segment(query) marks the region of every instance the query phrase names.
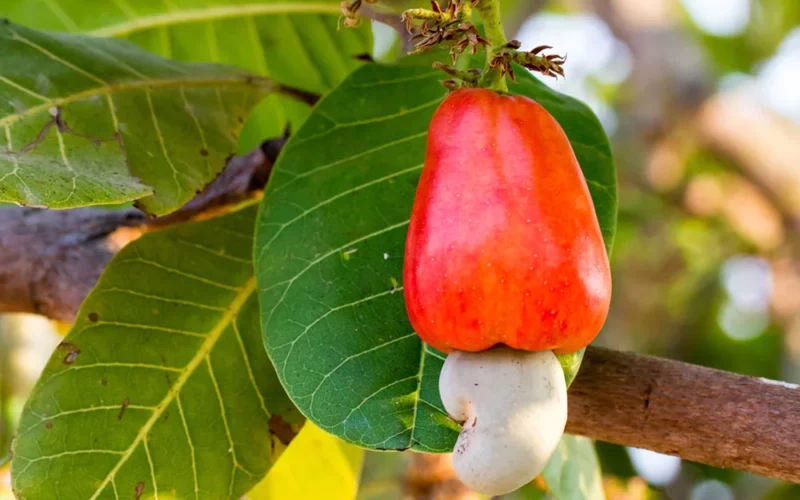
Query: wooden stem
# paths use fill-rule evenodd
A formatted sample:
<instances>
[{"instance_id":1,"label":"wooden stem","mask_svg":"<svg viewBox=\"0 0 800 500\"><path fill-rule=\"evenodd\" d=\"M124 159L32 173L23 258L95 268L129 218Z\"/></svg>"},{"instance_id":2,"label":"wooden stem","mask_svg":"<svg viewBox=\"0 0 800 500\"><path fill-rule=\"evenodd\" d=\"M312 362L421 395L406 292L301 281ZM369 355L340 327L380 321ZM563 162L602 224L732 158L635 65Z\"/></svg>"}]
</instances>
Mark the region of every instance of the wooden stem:
<instances>
[{"instance_id":1,"label":"wooden stem","mask_svg":"<svg viewBox=\"0 0 800 500\"><path fill-rule=\"evenodd\" d=\"M618 444L647 449L714 466L747 471L792 482L800 482L800 387L792 384L745 376L661 358L590 347L587 351L580 371L569 391L569 412L567 432Z\"/></svg>"},{"instance_id":2,"label":"wooden stem","mask_svg":"<svg viewBox=\"0 0 800 500\"><path fill-rule=\"evenodd\" d=\"M16 312L40 314L53 319L70 322L74 319L79 307L114 254L126 244L146 232L156 230L172 224L214 216L260 193L267 181L272 165L287 138L268 140L250 153L232 159L224 171L198 195L177 211L163 217L150 220L138 209L108 210L88 208L60 211L16 207L0 208L0 312Z\"/></svg>"}]
</instances>

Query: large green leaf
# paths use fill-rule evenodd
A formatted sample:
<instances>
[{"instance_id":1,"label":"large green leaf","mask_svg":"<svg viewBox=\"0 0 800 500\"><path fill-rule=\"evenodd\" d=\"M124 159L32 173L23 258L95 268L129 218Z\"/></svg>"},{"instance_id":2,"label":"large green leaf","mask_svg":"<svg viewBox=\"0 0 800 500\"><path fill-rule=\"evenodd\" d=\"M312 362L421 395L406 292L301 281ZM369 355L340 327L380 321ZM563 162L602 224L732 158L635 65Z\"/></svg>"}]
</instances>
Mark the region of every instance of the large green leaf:
<instances>
[{"instance_id":1,"label":"large green leaf","mask_svg":"<svg viewBox=\"0 0 800 500\"><path fill-rule=\"evenodd\" d=\"M282 383L300 410L314 423L344 439L365 447L443 452L451 450L459 428L443 411L438 393L438 376L444 357L421 342L408 323L401 288L404 242L417 180L422 168L429 119L445 93L438 81L443 75L427 67L368 65L359 69L319 103L301 130L290 140L273 171L256 228L256 266L265 344ZM615 216L614 173L608 143L597 119L585 105L548 89L528 76L519 74L521 83L513 89L537 97L559 120L570 138L591 186L608 245L613 235Z\"/></svg>"},{"instance_id":2,"label":"large green leaf","mask_svg":"<svg viewBox=\"0 0 800 500\"><path fill-rule=\"evenodd\" d=\"M124 248L113 260L82 307L74 327L52 357L24 409L15 443L12 465L13 487L21 499L147 498L159 494L173 498L238 498L263 477L280 451L291 438L301 419L281 388L261 343L251 255L255 206L222 217L178 226L145 236Z\"/></svg>"},{"instance_id":3,"label":"large green leaf","mask_svg":"<svg viewBox=\"0 0 800 500\"><path fill-rule=\"evenodd\" d=\"M140 207L149 212L160 215L180 206L222 171L230 154L237 149L237 134L245 118L266 94L279 88L272 82L231 67L206 64L182 64L149 54L127 42L41 32L13 24L0 22L0 200L53 208L66 208L139 199Z\"/></svg>"},{"instance_id":4,"label":"large green leaf","mask_svg":"<svg viewBox=\"0 0 800 500\"><path fill-rule=\"evenodd\" d=\"M203 2L150 0L133 2L125 0L4 0L0 6L0 15L31 27L61 31L89 33L98 36L124 38L156 54L186 62L218 62L236 65L253 73L270 77L292 87L322 94L331 89L361 63L353 56L371 51L372 39L368 22L359 29L336 29L341 13L340 0L207 0ZM260 105L243 133L244 149L250 148L265 137L280 136L287 121L299 124L308 114L308 106L283 96L272 95Z\"/></svg>"}]
</instances>

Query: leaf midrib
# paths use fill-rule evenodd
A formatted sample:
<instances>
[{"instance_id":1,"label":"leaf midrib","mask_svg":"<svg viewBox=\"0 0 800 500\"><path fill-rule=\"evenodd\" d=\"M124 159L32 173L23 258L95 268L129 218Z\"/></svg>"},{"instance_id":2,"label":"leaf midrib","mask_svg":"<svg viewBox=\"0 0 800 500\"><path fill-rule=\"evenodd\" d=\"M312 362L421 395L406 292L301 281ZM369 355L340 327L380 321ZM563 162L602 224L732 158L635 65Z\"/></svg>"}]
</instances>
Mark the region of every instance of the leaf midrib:
<instances>
[{"instance_id":1,"label":"leaf midrib","mask_svg":"<svg viewBox=\"0 0 800 500\"><path fill-rule=\"evenodd\" d=\"M178 88L191 88L214 87L222 85L232 86L239 85L246 87L250 86L268 92L279 90L279 85L272 81L262 77L242 76L238 75L233 77L216 77L207 79L197 78L175 79L146 79L135 81L127 81L99 86L65 97L49 99L42 104L28 108L24 112L9 115L0 119L0 126L9 126L24 118L48 111L54 107L59 107L101 96L110 96L122 92L134 90L144 90Z\"/></svg>"},{"instance_id":2,"label":"leaf midrib","mask_svg":"<svg viewBox=\"0 0 800 500\"><path fill-rule=\"evenodd\" d=\"M197 353L186 366L181 374L169 390L164 398L156 407L151 416L141 428L130 446L125 450L117 463L100 484L89 500L95 500L100 495L148 434L153 426L159 419L165 410L178 395L185 384L197 368L207 357L222 334L233 322L244 305L253 293L256 285L255 276L251 276L241 288L222 317L209 333L207 338L200 347Z\"/></svg>"},{"instance_id":3,"label":"leaf midrib","mask_svg":"<svg viewBox=\"0 0 800 500\"><path fill-rule=\"evenodd\" d=\"M89 35L101 37L119 37L129 35L135 32L160 27L167 27L182 24L239 17L275 14L309 13L330 14L341 14L341 8L338 4L321 2L317 3L305 3L283 2L284 3L260 4L248 4L220 7L209 7L172 11L161 14L141 17L88 32Z\"/></svg>"}]
</instances>

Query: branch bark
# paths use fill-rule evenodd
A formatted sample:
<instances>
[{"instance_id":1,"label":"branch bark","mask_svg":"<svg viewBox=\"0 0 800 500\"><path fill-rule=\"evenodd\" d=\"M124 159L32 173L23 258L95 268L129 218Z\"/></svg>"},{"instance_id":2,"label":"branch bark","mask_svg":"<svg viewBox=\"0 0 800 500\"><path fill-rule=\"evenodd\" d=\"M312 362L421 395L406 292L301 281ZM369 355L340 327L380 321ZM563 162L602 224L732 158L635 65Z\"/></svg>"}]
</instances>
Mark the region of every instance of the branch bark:
<instances>
[{"instance_id":1,"label":"branch bark","mask_svg":"<svg viewBox=\"0 0 800 500\"><path fill-rule=\"evenodd\" d=\"M213 216L259 193L265 185L276 157L287 138L268 140L249 154L232 159L221 175L188 203L175 212L157 219L148 219L139 209L107 210L86 208L63 211L16 207L0 209L0 312L16 312L40 314L53 319L70 322L74 319L79 307L114 254L126 244L146 232L160 229L172 224Z\"/></svg>"},{"instance_id":2,"label":"branch bark","mask_svg":"<svg viewBox=\"0 0 800 500\"><path fill-rule=\"evenodd\" d=\"M105 211L82 209L67 211L47 211L29 208L5 208L0 211L0 312L25 312L39 314L58 320L71 321L80 305L117 249L108 237L119 228L131 227L146 223L145 215L137 210Z\"/></svg>"},{"instance_id":3,"label":"branch bark","mask_svg":"<svg viewBox=\"0 0 800 500\"><path fill-rule=\"evenodd\" d=\"M581 370L569 391L569 412L567 432L613 443L647 449L714 466L747 471L792 482L800 482L800 387L792 384L745 376L666 359L591 347L587 351Z\"/></svg>"}]
</instances>

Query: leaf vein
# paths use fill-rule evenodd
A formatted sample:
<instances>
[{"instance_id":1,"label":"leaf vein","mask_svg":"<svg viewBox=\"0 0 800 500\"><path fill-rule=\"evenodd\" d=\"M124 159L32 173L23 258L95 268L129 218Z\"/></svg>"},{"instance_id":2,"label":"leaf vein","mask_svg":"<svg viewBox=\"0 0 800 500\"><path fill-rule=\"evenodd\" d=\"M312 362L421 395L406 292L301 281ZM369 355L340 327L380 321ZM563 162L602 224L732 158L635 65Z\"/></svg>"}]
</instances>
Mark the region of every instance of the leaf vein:
<instances>
[{"instance_id":1,"label":"leaf vein","mask_svg":"<svg viewBox=\"0 0 800 500\"><path fill-rule=\"evenodd\" d=\"M133 258L119 261L118 262L123 263L138 262L162 270L171 274L175 274L187 278L212 286L236 292L241 291L238 287L221 283L190 273L184 272L157 262L140 257Z\"/></svg>"},{"instance_id":2,"label":"leaf vein","mask_svg":"<svg viewBox=\"0 0 800 500\"><path fill-rule=\"evenodd\" d=\"M153 461L151 455L149 448L148 439L143 439L143 444L147 460L150 468L151 480L153 484L154 494L154 498L157 500L158 498L158 489L157 482L155 474L155 466Z\"/></svg>"},{"instance_id":3,"label":"leaf vein","mask_svg":"<svg viewBox=\"0 0 800 500\"><path fill-rule=\"evenodd\" d=\"M306 272L327 258L344 250L359 242L366 241L370 239L394 230L408 225L411 219L408 219L399 223L388 226L382 229L353 240L337 248L330 251L311 262L303 269L291 279L273 285L260 291L263 292L274 287L286 284L286 288L283 294L273 307L263 325L269 325L272 316L277 308L282 302L294 282Z\"/></svg>"},{"instance_id":4,"label":"leaf vein","mask_svg":"<svg viewBox=\"0 0 800 500\"><path fill-rule=\"evenodd\" d=\"M199 499L199 486L196 462L195 449L192 441L180 398L180 394L178 394L175 399L178 407L179 413L187 442L190 449L191 460L193 476L195 499Z\"/></svg>"},{"instance_id":5,"label":"leaf vein","mask_svg":"<svg viewBox=\"0 0 800 500\"><path fill-rule=\"evenodd\" d=\"M416 426L416 422L418 414L420 395L425 364L426 354L426 344L421 343L420 348L421 352L420 354L419 369L416 375L418 380L416 389L414 393L414 405L412 414L412 418L410 426L411 430L411 434L409 438L409 443L408 445L410 448L414 441L414 433Z\"/></svg>"},{"instance_id":6,"label":"leaf vein","mask_svg":"<svg viewBox=\"0 0 800 500\"><path fill-rule=\"evenodd\" d=\"M102 326L116 326L124 328L129 328L162 331L187 336L202 338L206 338L207 334L185 330L159 326L125 322L100 320L84 327L83 331Z\"/></svg>"},{"instance_id":7,"label":"leaf vein","mask_svg":"<svg viewBox=\"0 0 800 500\"><path fill-rule=\"evenodd\" d=\"M264 396L261 392L256 382L252 369L251 364L244 345L238 326L238 321L233 321L232 325L235 336L240 348L245 366L249 379L258 398L261 406L268 419L271 417L271 412L268 410Z\"/></svg>"},{"instance_id":8,"label":"leaf vein","mask_svg":"<svg viewBox=\"0 0 800 500\"><path fill-rule=\"evenodd\" d=\"M325 200L320 202L308 209L303 210L299 215L280 225L273 236L265 245L260 252L263 256L264 249L268 248L274 240L278 238L283 231L285 229L301 219L307 216L311 213L335 201L351 194L367 188L406 174L418 171L422 169L424 165L416 165L416 166L396 172L392 174L376 179L354 187L339 193Z\"/></svg>"},{"instance_id":9,"label":"leaf vein","mask_svg":"<svg viewBox=\"0 0 800 500\"><path fill-rule=\"evenodd\" d=\"M110 100L112 94L134 90L143 90L147 88L151 90L178 88L217 88L222 85L229 86L260 87L267 92L275 91L274 83L264 78L254 77L247 78L241 75L233 75L229 77L208 77L204 78L194 77L129 81L125 81L108 84L101 81L102 86L90 88L65 97L53 98L45 103L31 107L20 113L16 113L0 118L0 125L9 125L24 118L48 111L52 107L62 107L73 103L91 99L98 96L105 96ZM110 101L111 113L115 116L113 105ZM119 130L116 118L114 118L115 129Z\"/></svg>"},{"instance_id":10,"label":"leaf vein","mask_svg":"<svg viewBox=\"0 0 800 500\"><path fill-rule=\"evenodd\" d=\"M301 3L285 2L281 3L260 4L256 3L250 4L223 6L207 6L190 9L174 10L167 13L148 16L140 16L127 22L109 26L90 32L91 35L102 37L119 37L128 35L134 32L160 27L222 19L258 15L302 13L318 13L336 15L340 15L340 7L333 3Z\"/></svg>"},{"instance_id":11,"label":"leaf vein","mask_svg":"<svg viewBox=\"0 0 800 500\"><path fill-rule=\"evenodd\" d=\"M210 360L210 351L205 358L207 367L220 407L220 411L223 425L229 445L229 451L233 464L229 485L228 498L232 497L233 488L235 481L235 471L240 467L238 461L236 454L236 448L228 423L224 401Z\"/></svg>"},{"instance_id":12,"label":"leaf vein","mask_svg":"<svg viewBox=\"0 0 800 500\"><path fill-rule=\"evenodd\" d=\"M174 240L179 244L193 248L212 255L215 257L239 263L250 265L252 264L252 259L248 258L242 258L224 253L224 249L216 249L183 239L177 238Z\"/></svg>"},{"instance_id":13,"label":"leaf vein","mask_svg":"<svg viewBox=\"0 0 800 500\"><path fill-rule=\"evenodd\" d=\"M160 145L162 153L173 174L173 179L177 189L176 197L180 198L183 191L183 187L178 177L179 173L172 161L168 152L164 138L160 128L158 119L154 107L150 90L146 87L145 92L146 100L148 104L149 111L152 118L154 129Z\"/></svg>"},{"instance_id":14,"label":"leaf vein","mask_svg":"<svg viewBox=\"0 0 800 500\"><path fill-rule=\"evenodd\" d=\"M119 293L142 297L151 300L169 303L189 306L198 308L216 311L225 311L227 308L205 304L187 300L165 297L127 289L115 287L111 287L96 291L98 294L111 293Z\"/></svg>"},{"instance_id":15,"label":"leaf vein","mask_svg":"<svg viewBox=\"0 0 800 500\"><path fill-rule=\"evenodd\" d=\"M10 30L13 40L18 41L27 45L52 60L61 64L106 87L108 85L105 81L93 74L71 63L56 55L32 41L12 30Z\"/></svg>"},{"instance_id":16,"label":"leaf vein","mask_svg":"<svg viewBox=\"0 0 800 500\"><path fill-rule=\"evenodd\" d=\"M41 100L47 103L50 103L50 99L19 84L1 75L0 76L0 82L3 82L10 86L27 94L31 96Z\"/></svg>"},{"instance_id":17,"label":"leaf vein","mask_svg":"<svg viewBox=\"0 0 800 500\"><path fill-rule=\"evenodd\" d=\"M327 374L324 376L315 389L310 395L311 399L309 406L312 410L313 414L314 402L314 398L326 380L347 363L362 356L379 350L395 343L402 341L411 337L416 336L416 333L412 332L411 334L405 335L383 343L366 350L359 353L348 356L345 358ZM284 371L285 369L285 363L284 365Z\"/></svg>"},{"instance_id":18,"label":"leaf vein","mask_svg":"<svg viewBox=\"0 0 800 500\"><path fill-rule=\"evenodd\" d=\"M88 449L84 450L75 450L58 453L53 455L41 456L32 459L21 456L16 456L29 462L28 465L46 460L52 460L67 456L89 454L103 454L122 455L123 451L92 449Z\"/></svg>"}]
</instances>

